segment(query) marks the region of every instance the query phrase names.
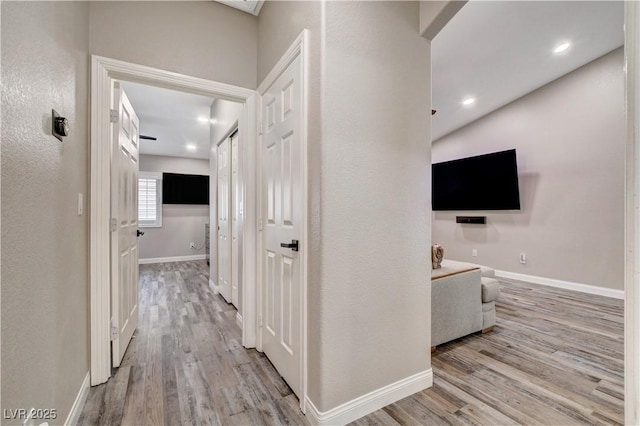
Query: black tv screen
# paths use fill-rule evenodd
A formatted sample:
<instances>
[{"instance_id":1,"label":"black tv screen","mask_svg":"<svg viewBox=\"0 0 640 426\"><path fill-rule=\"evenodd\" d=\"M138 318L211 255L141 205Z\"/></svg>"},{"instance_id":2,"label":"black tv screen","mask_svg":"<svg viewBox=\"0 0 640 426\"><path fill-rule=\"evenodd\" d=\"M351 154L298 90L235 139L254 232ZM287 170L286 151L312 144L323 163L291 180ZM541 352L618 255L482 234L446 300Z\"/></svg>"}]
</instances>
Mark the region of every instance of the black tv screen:
<instances>
[{"instance_id":1,"label":"black tv screen","mask_svg":"<svg viewBox=\"0 0 640 426\"><path fill-rule=\"evenodd\" d=\"M432 164L432 207L434 211L473 210L520 210L520 203L516 154L516 149Z\"/></svg>"},{"instance_id":2,"label":"black tv screen","mask_svg":"<svg viewBox=\"0 0 640 426\"><path fill-rule=\"evenodd\" d=\"M163 173L163 180L162 185L163 189L162 196L162 200L163 204L198 204L209 205L209 176L203 175L178 174L172 173Z\"/></svg>"}]
</instances>

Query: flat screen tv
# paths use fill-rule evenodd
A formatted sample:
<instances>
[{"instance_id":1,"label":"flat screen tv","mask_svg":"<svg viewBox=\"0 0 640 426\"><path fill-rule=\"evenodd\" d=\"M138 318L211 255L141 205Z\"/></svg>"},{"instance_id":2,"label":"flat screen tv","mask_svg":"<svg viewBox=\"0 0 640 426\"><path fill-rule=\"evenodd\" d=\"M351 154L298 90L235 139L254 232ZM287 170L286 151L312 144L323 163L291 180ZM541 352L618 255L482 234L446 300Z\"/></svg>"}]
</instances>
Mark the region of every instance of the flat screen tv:
<instances>
[{"instance_id":1,"label":"flat screen tv","mask_svg":"<svg viewBox=\"0 0 640 426\"><path fill-rule=\"evenodd\" d=\"M434 211L481 210L520 210L520 204L516 149L432 164L432 207Z\"/></svg>"},{"instance_id":2,"label":"flat screen tv","mask_svg":"<svg viewBox=\"0 0 640 426\"><path fill-rule=\"evenodd\" d=\"M162 200L163 204L176 204L209 205L209 176L203 175L177 174L173 173L163 173L162 191Z\"/></svg>"}]
</instances>

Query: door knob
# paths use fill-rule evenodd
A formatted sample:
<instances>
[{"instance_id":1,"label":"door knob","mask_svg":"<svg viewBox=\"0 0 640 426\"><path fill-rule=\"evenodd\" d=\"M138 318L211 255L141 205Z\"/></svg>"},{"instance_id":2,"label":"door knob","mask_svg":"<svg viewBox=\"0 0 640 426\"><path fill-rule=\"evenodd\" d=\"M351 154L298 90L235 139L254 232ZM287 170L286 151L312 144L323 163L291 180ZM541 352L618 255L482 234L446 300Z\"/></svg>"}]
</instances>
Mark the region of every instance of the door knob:
<instances>
[{"instance_id":1,"label":"door knob","mask_svg":"<svg viewBox=\"0 0 640 426\"><path fill-rule=\"evenodd\" d=\"M144 234L144 232L139 230L137 230L137 237L143 236Z\"/></svg>"},{"instance_id":2,"label":"door knob","mask_svg":"<svg viewBox=\"0 0 640 426\"><path fill-rule=\"evenodd\" d=\"M284 248L290 248L294 251L299 251L299 241L297 240L292 240L291 243L281 243L280 246Z\"/></svg>"}]
</instances>

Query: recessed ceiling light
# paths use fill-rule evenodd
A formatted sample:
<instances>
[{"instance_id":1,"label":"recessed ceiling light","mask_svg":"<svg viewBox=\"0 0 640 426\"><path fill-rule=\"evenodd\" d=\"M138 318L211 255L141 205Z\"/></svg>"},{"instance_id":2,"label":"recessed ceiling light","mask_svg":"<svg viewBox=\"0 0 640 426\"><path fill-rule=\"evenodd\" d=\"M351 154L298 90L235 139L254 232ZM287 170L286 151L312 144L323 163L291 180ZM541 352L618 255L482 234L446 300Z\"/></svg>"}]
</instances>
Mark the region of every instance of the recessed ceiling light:
<instances>
[{"instance_id":1,"label":"recessed ceiling light","mask_svg":"<svg viewBox=\"0 0 640 426\"><path fill-rule=\"evenodd\" d=\"M194 152L197 150L197 146L194 144L187 144L186 147L187 151Z\"/></svg>"},{"instance_id":2,"label":"recessed ceiling light","mask_svg":"<svg viewBox=\"0 0 640 426\"><path fill-rule=\"evenodd\" d=\"M571 45L569 42L564 42L556 47L553 51L554 53L558 54L563 52L567 50Z\"/></svg>"},{"instance_id":3,"label":"recessed ceiling light","mask_svg":"<svg viewBox=\"0 0 640 426\"><path fill-rule=\"evenodd\" d=\"M476 99L474 98L467 98L463 100L462 103L465 106L469 106L475 103L476 101Z\"/></svg>"}]
</instances>

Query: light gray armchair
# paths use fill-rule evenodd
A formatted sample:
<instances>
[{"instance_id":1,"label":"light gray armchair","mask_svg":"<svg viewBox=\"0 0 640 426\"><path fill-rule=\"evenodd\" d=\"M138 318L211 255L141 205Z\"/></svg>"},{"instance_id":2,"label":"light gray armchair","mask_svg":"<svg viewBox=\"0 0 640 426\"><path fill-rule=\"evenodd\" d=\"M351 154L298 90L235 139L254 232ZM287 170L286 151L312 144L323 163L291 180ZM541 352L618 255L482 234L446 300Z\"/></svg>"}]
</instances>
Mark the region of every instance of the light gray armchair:
<instances>
[{"instance_id":1,"label":"light gray armchair","mask_svg":"<svg viewBox=\"0 0 640 426\"><path fill-rule=\"evenodd\" d=\"M431 341L432 351L440 344L480 331L487 332L492 331L496 321L495 302L499 296L499 283L494 278L483 276L481 269L477 268L463 272L447 274L441 277L432 279L432 293L431 302L432 314Z\"/></svg>"}]
</instances>

